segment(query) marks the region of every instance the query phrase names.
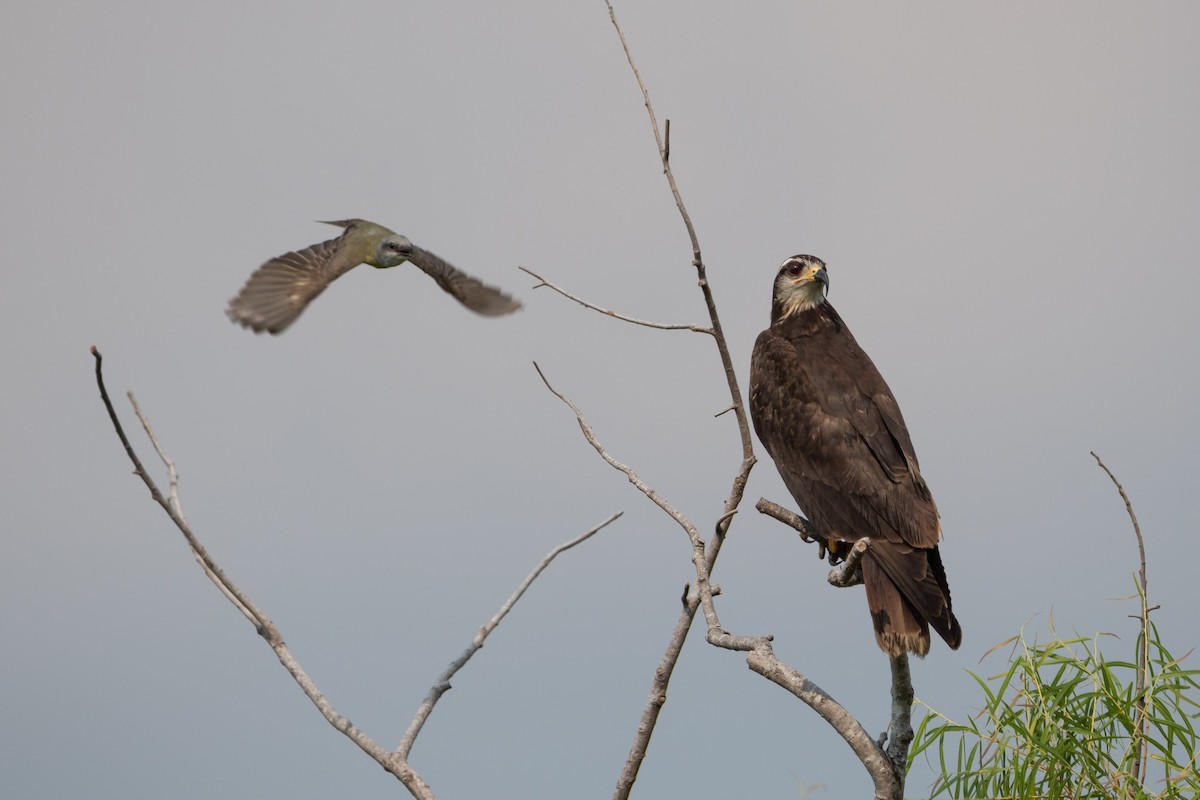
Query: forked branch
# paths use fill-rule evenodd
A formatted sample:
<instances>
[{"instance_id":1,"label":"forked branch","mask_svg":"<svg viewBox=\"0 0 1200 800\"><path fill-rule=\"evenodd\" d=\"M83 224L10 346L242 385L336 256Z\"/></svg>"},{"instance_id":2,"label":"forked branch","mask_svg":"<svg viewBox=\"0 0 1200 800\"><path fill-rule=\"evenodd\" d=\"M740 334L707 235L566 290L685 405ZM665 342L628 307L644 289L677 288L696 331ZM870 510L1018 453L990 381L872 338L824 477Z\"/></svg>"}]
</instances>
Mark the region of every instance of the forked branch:
<instances>
[{"instance_id":1,"label":"forked branch","mask_svg":"<svg viewBox=\"0 0 1200 800\"><path fill-rule=\"evenodd\" d=\"M577 406L553 387L535 362L535 368L549 390L573 411L585 439L607 463L623 473L634 486L684 528L693 544L693 561L697 574L695 594L685 593L683 612L675 628L662 663L656 672L649 699L636 733L632 751L618 780L615 797L627 798L645 754L659 711L664 703L667 684L697 607L703 610L708 624L707 641L716 646L746 653L750 668L786 689L811 707L837 730L863 762L876 785L876 798L898 800L903 782L889 755L845 708L796 670L782 663L773 652L770 636L735 636L722 629L714 606L702 542L696 529L685 516L644 482L633 469L619 461L606 450ZM905 690L893 661L894 695ZM902 659L903 673L907 677L907 661ZM893 721L893 730L902 730L902 726ZM912 692L910 680L906 689L910 697Z\"/></svg>"},{"instance_id":2,"label":"forked branch","mask_svg":"<svg viewBox=\"0 0 1200 800\"><path fill-rule=\"evenodd\" d=\"M458 658L454 660L438 679L420 706L396 750L399 756L407 758L417 736L443 694L451 688L450 680L484 644L486 639L505 617L534 581L550 564L557 556L583 542L622 516L624 512L616 512L607 519L571 540L553 548L521 583L496 614L480 628L471 643Z\"/></svg>"},{"instance_id":3,"label":"forked branch","mask_svg":"<svg viewBox=\"0 0 1200 800\"><path fill-rule=\"evenodd\" d=\"M743 453L744 471L748 473L755 460L748 419L742 399L740 390L707 275L697 234L685 206L670 164L669 145L660 131L648 90L636 65L624 33L617 19L611 0L605 0L611 21L619 37L629 65L641 91L666 179L688 234L692 249L693 263L710 318L714 337L722 363L738 424Z\"/></svg>"},{"instance_id":4,"label":"forked branch","mask_svg":"<svg viewBox=\"0 0 1200 800\"><path fill-rule=\"evenodd\" d=\"M627 797L644 755L674 662L672 655L681 644L697 608L703 609L708 623L708 642L718 646L749 652L748 661L751 668L790 690L829 721L855 750L875 781L877 798L898 798L902 795L903 771L898 773L891 760L849 713L800 674L778 661L772 651L770 637L734 637L720 628L713 604L709 577L726 534L743 497L746 482L755 461L747 414L713 297L696 232L684 204L670 164L669 121L666 134L660 132L654 109L610 0L605 0L611 21L618 34L628 62L642 94L664 172L692 245L692 261L711 321L711 331L718 350L732 402L727 410L733 410L737 419L743 457L724 507L714 526L715 537L707 549L692 525L684 524L692 544L692 558L697 576L695 596L684 595L684 608L667 649L667 655L655 676L649 700L614 797L621 800ZM605 460L625 472L637 486L633 472L603 451L577 407L547 384L548 388L572 408L585 435ZM669 504L639 486L648 497L667 510ZM604 310L559 290L565 295L593 309Z\"/></svg>"},{"instance_id":5,"label":"forked branch","mask_svg":"<svg viewBox=\"0 0 1200 800\"><path fill-rule=\"evenodd\" d=\"M692 546L692 561L697 575L696 588L708 625L707 639L711 643L725 648L745 651L754 647L761 637L733 637L721 628L712 599L712 592L706 558L705 545L693 523L669 502L643 481L631 467L620 462L605 449L577 405L551 385L535 361L534 366L549 391L573 411L584 437L606 463L625 474L628 480L652 502L671 517L686 533Z\"/></svg>"},{"instance_id":6,"label":"forked branch","mask_svg":"<svg viewBox=\"0 0 1200 800\"><path fill-rule=\"evenodd\" d=\"M182 512L178 477L174 463L166 454L146 417L129 392L129 398L146 433L167 469L170 484L169 498L163 495L144 467L129 441L109 397L103 378L101 353L92 346L97 383L100 395L116 433L134 467L135 474L142 479L152 497L164 510L182 533L189 547L207 576L256 628L276 654L281 663L329 723L348 738L387 771L399 779L417 800L435 800L433 791L408 763L408 755L421 729L440 697L450 688L450 679L482 646L488 635L496 628L534 581L559 554L583 542L621 516L620 512L571 540L551 550L524 580L496 614L479 630L470 646L440 677L422 704L396 750L388 752L345 717L337 712L294 657L275 625L228 577L198 540Z\"/></svg>"},{"instance_id":7,"label":"forked branch","mask_svg":"<svg viewBox=\"0 0 1200 800\"><path fill-rule=\"evenodd\" d=\"M149 489L152 498L162 507L184 536L193 553L203 566L206 574L252 623L276 654L281 663L329 723L348 738L387 771L399 779L413 796L421 800L434 800L435 796L432 790L403 757L387 751L345 717L338 713L293 656L276 627L225 574L200 543L179 510L179 503L166 500L144 467L131 445L115 412L103 381L102 356L96 348L91 347L95 362L96 377L101 397L117 434L138 475ZM172 464L170 468L172 483L172 496L177 499L178 487ZM138 414L149 431L149 427L139 409ZM163 452L155 437L156 451Z\"/></svg>"}]
</instances>

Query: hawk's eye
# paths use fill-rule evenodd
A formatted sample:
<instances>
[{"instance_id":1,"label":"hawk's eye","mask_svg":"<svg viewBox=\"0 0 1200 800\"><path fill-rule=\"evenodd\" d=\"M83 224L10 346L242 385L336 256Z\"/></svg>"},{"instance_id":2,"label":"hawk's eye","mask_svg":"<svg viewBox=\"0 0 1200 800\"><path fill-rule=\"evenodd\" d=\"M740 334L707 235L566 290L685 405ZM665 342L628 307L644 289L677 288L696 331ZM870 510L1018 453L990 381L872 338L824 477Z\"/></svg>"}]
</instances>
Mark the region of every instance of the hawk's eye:
<instances>
[{"instance_id":1,"label":"hawk's eye","mask_svg":"<svg viewBox=\"0 0 1200 800\"><path fill-rule=\"evenodd\" d=\"M803 266L798 262L790 262L786 268L787 273L794 277L800 276L803 271Z\"/></svg>"}]
</instances>

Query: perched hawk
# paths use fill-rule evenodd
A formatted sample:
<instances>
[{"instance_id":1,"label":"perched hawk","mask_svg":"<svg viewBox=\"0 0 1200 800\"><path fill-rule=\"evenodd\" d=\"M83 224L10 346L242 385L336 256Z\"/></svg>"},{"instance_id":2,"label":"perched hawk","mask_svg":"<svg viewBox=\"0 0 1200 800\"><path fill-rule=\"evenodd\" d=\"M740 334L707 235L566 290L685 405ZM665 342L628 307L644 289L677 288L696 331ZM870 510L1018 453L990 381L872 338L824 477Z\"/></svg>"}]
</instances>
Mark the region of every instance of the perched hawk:
<instances>
[{"instance_id":1,"label":"perched hawk","mask_svg":"<svg viewBox=\"0 0 1200 800\"><path fill-rule=\"evenodd\" d=\"M938 548L940 529L938 512L920 471L908 430L889 386L825 297L828 281L825 264L814 256L798 255L784 261L775 277L770 325L756 340L751 364L750 409L755 431L774 461L785 484L822 539L834 553L845 553L862 536L872 540L862 561L862 573L878 646L893 657L907 651L924 656L930 647L930 625L954 649L961 644L961 628L952 611L950 593Z\"/></svg>"},{"instance_id":2,"label":"perched hawk","mask_svg":"<svg viewBox=\"0 0 1200 800\"><path fill-rule=\"evenodd\" d=\"M406 237L367 220L351 219L325 223L344 228L342 235L299 251L289 252L268 261L253 273L240 293L229 302L227 313L231 320L257 332L281 333L334 280L357 265L365 263L377 268L389 268L411 261L466 307L480 314L492 316L511 313L521 307L520 303L504 293L460 271L434 254L416 246Z\"/></svg>"}]
</instances>

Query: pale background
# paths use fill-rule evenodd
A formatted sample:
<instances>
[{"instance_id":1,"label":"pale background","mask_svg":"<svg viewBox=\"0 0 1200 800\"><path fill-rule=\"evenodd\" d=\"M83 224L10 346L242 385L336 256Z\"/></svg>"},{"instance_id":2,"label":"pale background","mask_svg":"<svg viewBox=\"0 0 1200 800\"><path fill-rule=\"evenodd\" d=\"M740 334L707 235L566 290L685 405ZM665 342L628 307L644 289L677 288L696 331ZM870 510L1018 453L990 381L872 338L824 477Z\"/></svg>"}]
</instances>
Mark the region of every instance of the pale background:
<instances>
[{"instance_id":1,"label":"pale background","mask_svg":"<svg viewBox=\"0 0 1200 800\"><path fill-rule=\"evenodd\" d=\"M412 752L412 763L442 797L608 797L692 572L685 535L585 445L569 412L541 386L532 361L583 408L607 447L708 532L739 464L734 420L710 339L624 326L532 286L520 264L620 312L666 322L706 322L683 227L663 181L641 100L602 2L144 2L8 4L0 32L0 220L4 236L0 491L0 793L9 798L401 797L405 791L321 719L244 620L201 575L176 531L133 476L96 395L88 345L99 346L125 425L138 432L122 391L133 388L182 473L184 509L213 555L267 612L335 706L384 745L393 747L431 683L546 550L624 508L621 522L553 565L457 679ZM617 8L661 118L672 120L672 162L699 234L743 387L753 338L767 321L772 274L785 256L808 251L829 261L833 301L898 395L947 531L943 551L965 640L957 653L938 643L913 673L919 696L960 719L979 707L969 669L992 675L1004 662L979 656L1029 622L1030 634L1114 631L1113 657L1131 653L1135 546L1123 505L1087 452L1095 448L1127 485L1147 537L1155 618L1178 655L1198 645L1195 523L1200 165L1200 6L1190 3L702 3L622 1ZM746 669L743 657L706 646L697 628L685 651L635 797L783 797L862 797L870 783L845 746L812 712ZM739 634L774 633L777 653L845 702L875 732L887 722L886 662L874 645L861 591L833 591L811 549L751 507L759 495L789 501L769 461L758 464L716 573L724 624ZM350 272L280 338L256 337L222 317L223 305L262 260L337 233L310 220L356 216L380 221L527 302L521 314L496 321L469 315L415 269Z\"/></svg>"}]
</instances>

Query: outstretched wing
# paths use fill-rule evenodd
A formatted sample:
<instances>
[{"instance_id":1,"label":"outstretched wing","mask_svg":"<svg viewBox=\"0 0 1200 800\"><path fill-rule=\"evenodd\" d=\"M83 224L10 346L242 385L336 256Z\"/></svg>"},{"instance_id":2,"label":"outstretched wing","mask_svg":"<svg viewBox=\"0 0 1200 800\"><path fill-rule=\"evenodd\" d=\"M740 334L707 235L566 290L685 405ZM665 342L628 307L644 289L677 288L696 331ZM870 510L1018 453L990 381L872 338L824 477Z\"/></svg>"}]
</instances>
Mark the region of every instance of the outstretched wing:
<instances>
[{"instance_id":1,"label":"outstretched wing","mask_svg":"<svg viewBox=\"0 0 1200 800\"><path fill-rule=\"evenodd\" d=\"M312 300L322 293L333 280L360 263L357 259L346 255L341 247L343 236L296 251L289 252L267 261L252 274L239 294L230 300L226 313L232 321L258 332L266 331L278 335L293 322Z\"/></svg>"},{"instance_id":2,"label":"outstretched wing","mask_svg":"<svg viewBox=\"0 0 1200 800\"><path fill-rule=\"evenodd\" d=\"M466 307L482 315L495 316L512 313L521 307L521 303L499 289L485 284L479 280L459 270L433 253L413 245L410 261L436 281L441 288L453 296Z\"/></svg>"}]
</instances>

